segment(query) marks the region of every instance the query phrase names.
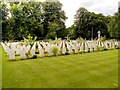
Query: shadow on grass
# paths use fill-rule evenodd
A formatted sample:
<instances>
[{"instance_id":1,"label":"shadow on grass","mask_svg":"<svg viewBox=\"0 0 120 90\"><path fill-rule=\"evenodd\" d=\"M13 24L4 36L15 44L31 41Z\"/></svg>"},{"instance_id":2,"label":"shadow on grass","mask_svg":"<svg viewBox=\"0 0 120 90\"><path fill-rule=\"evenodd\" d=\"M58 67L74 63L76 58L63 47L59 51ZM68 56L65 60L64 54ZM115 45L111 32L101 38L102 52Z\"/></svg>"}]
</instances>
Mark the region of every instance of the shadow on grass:
<instances>
[{"instance_id":1,"label":"shadow on grass","mask_svg":"<svg viewBox=\"0 0 120 90\"><path fill-rule=\"evenodd\" d=\"M43 59L44 58L44 59L49 57L50 58L54 57L67 56L72 55L83 54L87 53L85 54L90 53L102 52L110 50L116 50L114 49L103 49L105 50L95 51L91 51L93 52L87 51L89 52L81 52L69 54L69 53L58 55L48 56L46 55L43 57L40 57L39 54L36 54L35 57L29 57L25 59L20 59L20 57L21 56L17 55L15 60L9 60L9 59L6 61L10 62L23 61L30 60L41 59L39 58Z\"/></svg>"}]
</instances>

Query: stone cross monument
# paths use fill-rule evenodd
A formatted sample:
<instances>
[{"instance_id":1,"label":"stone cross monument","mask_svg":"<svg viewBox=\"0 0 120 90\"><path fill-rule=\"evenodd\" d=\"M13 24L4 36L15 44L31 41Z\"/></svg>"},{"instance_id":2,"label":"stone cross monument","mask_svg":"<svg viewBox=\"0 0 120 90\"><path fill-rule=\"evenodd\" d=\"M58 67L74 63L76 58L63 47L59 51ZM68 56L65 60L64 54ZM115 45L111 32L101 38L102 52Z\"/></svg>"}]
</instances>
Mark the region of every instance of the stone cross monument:
<instances>
[{"instance_id":1,"label":"stone cross monument","mask_svg":"<svg viewBox=\"0 0 120 90\"><path fill-rule=\"evenodd\" d=\"M98 39L100 42L100 36L101 32L100 31L96 32L98 33Z\"/></svg>"}]
</instances>

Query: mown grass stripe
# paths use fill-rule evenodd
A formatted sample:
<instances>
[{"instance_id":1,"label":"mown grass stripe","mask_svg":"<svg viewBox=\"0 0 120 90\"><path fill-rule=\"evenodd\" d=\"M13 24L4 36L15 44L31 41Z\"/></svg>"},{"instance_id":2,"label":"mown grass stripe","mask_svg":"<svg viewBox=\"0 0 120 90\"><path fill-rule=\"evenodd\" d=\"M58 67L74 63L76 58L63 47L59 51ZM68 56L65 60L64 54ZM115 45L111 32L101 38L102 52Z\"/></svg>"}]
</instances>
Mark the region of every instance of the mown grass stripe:
<instances>
[{"instance_id":1,"label":"mown grass stripe","mask_svg":"<svg viewBox=\"0 0 120 90\"><path fill-rule=\"evenodd\" d=\"M3 55L3 63L2 61L3 67L3 79L2 77L3 83L3 88L23 88L21 87L30 88L113 88L118 87L118 51L116 50L109 50L107 51L97 52L78 54L74 54L63 56L38 58L36 59L27 60L13 61L7 61L7 57L6 59L4 52Z\"/></svg>"}]
</instances>

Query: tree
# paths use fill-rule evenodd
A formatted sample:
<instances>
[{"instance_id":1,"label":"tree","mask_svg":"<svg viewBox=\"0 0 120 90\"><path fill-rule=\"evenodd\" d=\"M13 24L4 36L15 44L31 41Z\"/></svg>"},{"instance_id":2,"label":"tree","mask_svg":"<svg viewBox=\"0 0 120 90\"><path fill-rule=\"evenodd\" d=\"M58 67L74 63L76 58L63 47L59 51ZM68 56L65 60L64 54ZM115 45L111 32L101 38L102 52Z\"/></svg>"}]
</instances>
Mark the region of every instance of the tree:
<instances>
[{"instance_id":1,"label":"tree","mask_svg":"<svg viewBox=\"0 0 120 90\"><path fill-rule=\"evenodd\" d=\"M120 39L120 8L118 8L118 12L115 13L114 16L109 16L108 31L109 29L110 37L116 39Z\"/></svg>"},{"instance_id":2,"label":"tree","mask_svg":"<svg viewBox=\"0 0 120 90\"><path fill-rule=\"evenodd\" d=\"M8 14L9 16L8 10L9 12L9 9L7 5L7 3L3 2L0 4L0 12L1 10L0 14L1 12L0 16L1 14L0 18L1 16L0 20L2 17L2 21L1 19L0 22L2 25L2 40L7 40L9 37L9 35L7 39L8 32L8 28L7 30L8 26L9 18ZM10 34L10 33L9 32L9 34Z\"/></svg>"},{"instance_id":3,"label":"tree","mask_svg":"<svg viewBox=\"0 0 120 90\"><path fill-rule=\"evenodd\" d=\"M13 22L11 26L13 26L12 30L13 30L15 35L17 35L17 37L15 39L21 40L23 37L27 37L29 33L31 36L37 36L39 38L41 37L43 32L43 28L41 22L42 24L41 15L41 2L37 3L39 2L23 2L19 5L20 4L12 4L11 7L11 12L12 16L11 20L13 20L14 24Z\"/></svg>"},{"instance_id":4,"label":"tree","mask_svg":"<svg viewBox=\"0 0 120 90\"><path fill-rule=\"evenodd\" d=\"M65 25L65 21L67 17L65 15L64 11L62 9L62 4L58 1L51 0L51 2L45 1L47 2L43 2L43 22L44 36L46 38L55 38L56 36L59 37L64 38L66 36L65 31L66 33L65 29L66 29Z\"/></svg>"},{"instance_id":5,"label":"tree","mask_svg":"<svg viewBox=\"0 0 120 90\"><path fill-rule=\"evenodd\" d=\"M103 36L106 35L106 37L109 37L109 34L107 29L107 25L105 21L105 16L101 14L95 14L94 12L90 12L86 9L83 7L82 7L78 9L76 14L75 17L75 23L74 21L75 29L75 38L82 37L82 38L91 39L91 38L93 39L97 37L97 32L100 31L101 31L101 35Z\"/></svg>"},{"instance_id":6,"label":"tree","mask_svg":"<svg viewBox=\"0 0 120 90\"><path fill-rule=\"evenodd\" d=\"M51 22L50 24L49 22L48 28L49 26L49 30L47 36L46 34L46 38L56 39L54 38L58 36L57 35L56 31L58 28L58 24Z\"/></svg>"},{"instance_id":7,"label":"tree","mask_svg":"<svg viewBox=\"0 0 120 90\"><path fill-rule=\"evenodd\" d=\"M116 38L117 32L116 33L117 29L117 25L118 26L116 22L117 17L115 16L111 16L109 20L111 21L108 23L108 30L110 34L111 39L112 38Z\"/></svg>"},{"instance_id":8,"label":"tree","mask_svg":"<svg viewBox=\"0 0 120 90\"><path fill-rule=\"evenodd\" d=\"M30 34L33 37L37 36L37 39L51 38L54 39L56 37L64 38L67 34L66 28L65 25L65 21L67 17L66 18L65 13L62 9L62 5L59 1L53 0L49 0L45 2L32 2L32 0L28 1L25 0L25 2L19 2L21 1L15 2L10 2L6 4L10 4L10 8L8 9L7 5L1 6L3 15L4 16L3 21L5 22L2 22L3 26L3 39L6 40L20 40L24 38L22 37L26 37ZM8 13L12 14L10 15L12 16L8 18ZM6 19L7 18L9 19Z\"/></svg>"},{"instance_id":9,"label":"tree","mask_svg":"<svg viewBox=\"0 0 120 90\"><path fill-rule=\"evenodd\" d=\"M74 29L75 29L74 24L72 25L70 26L72 27L68 27L67 30L68 32L67 37L71 38L69 39L74 39L75 36L73 35L75 35L74 32L75 34Z\"/></svg>"},{"instance_id":10,"label":"tree","mask_svg":"<svg viewBox=\"0 0 120 90\"><path fill-rule=\"evenodd\" d=\"M88 10L83 7L82 7L78 9L76 14L75 17L75 23L74 21L75 29L75 38L81 37L85 38L86 36L86 32L85 28L86 22L89 17L89 13Z\"/></svg>"},{"instance_id":11,"label":"tree","mask_svg":"<svg viewBox=\"0 0 120 90\"><path fill-rule=\"evenodd\" d=\"M119 1L118 14L118 20L117 18L118 22L118 38L116 39L120 40L120 1Z\"/></svg>"}]
</instances>

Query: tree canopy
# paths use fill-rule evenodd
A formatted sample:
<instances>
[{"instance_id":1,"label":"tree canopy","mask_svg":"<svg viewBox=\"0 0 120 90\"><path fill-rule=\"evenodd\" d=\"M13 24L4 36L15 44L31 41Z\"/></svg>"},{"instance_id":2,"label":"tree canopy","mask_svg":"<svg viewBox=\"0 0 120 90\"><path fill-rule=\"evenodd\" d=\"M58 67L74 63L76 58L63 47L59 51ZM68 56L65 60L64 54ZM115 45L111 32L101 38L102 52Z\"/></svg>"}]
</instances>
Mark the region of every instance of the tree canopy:
<instances>
[{"instance_id":1,"label":"tree canopy","mask_svg":"<svg viewBox=\"0 0 120 90\"><path fill-rule=\"evenodd\" d=\"M10 2L6 4L4 3L1 4L2 14L2 27L3 35L2 39L5 40L20 40L24 38L22 37L27 37L29 34L34 37L35 36L37 36L37 39L42 39L46 38L46 39L50 38L54 39L55 37L59 37L64 38L66 34L65 35L66 31L65 20L68 18L65 16L65 12L62 9L62 5L59 1L55 1L49 2L45 1L47 2ZM9 8L8 9L8 4L11 7ZM11 16L9 14L10 12Z\"/></svg>"},{"instance_id":2,"label":"tree canopy","mask_svg":"<svg viewBox=\"0 0 120 90\"><path fill-rule=\"evenodd\" d=\"M27 1L26 0L23 2L19 2L21 1L15 2L2 2L0 5L0 9L2 14L0 14L0 17L2 17L2 19L0 23L2 23L2 40L21 40L29 35L30 35L33 37L37 36L37 39L55 39L55 37L62 38L68 37L72 39L82 38L91 40L92 39L97 39L98 33L96 32L100 31L102 37L104 36L108 38L106 39L112 38L116 39L120 39L120 7L118 8L118 12L117 12L112 16L105 16L102 14L101 13L97 14L93 12L88 11L86 8L82 7L79 8L76 13L74 17L74 24L67 28L66 29L65 22L67 18L63 9L62 11L62 3L59 2L59 0L47 0L44 2L37 2L39 0L37 0L34 2L31 1L33 0Z\"/></svg>"},{"instance_id":3,"label":"tree canopy","mask_svg":"<svg viewBox=\"0 0 120 90\"><path fill-rule=\"evenodd\" d=\"M65 15L65 13L62 9L62 5L59 1L53 2L54 1L50 2L44 2L43 5L43 22L44 36L46 38L52 38L52 39L56 37L59 37L64 38L65 36L66 27L65 26L65 21L67 18Z\"/></svg>"},{"instance_id":4,"label":"tree canopy","mask_svg":"<svg viewBox=\"0 0 120 90\"><path fill-rule=\"evenodd\" d=\"M102 14L95 14L94 12L90 12L83 7L80 7L77 11L76 15L75 16L75 20L74 24L75 28L75 33L74 31L75 35L75 38L82 37L82 38L91 39L91 38L93 39L97 37L97 32L100 31L101 31L101 35L104 36L105 34L108 38L109 36L107 29L107 25L105 20L105 16Z\"/></svg>"}]
</instances>

